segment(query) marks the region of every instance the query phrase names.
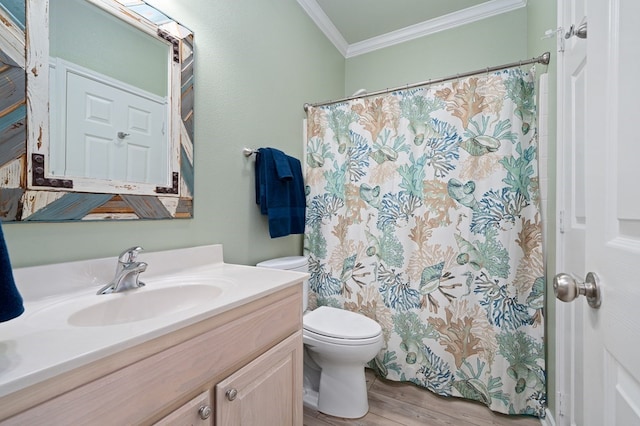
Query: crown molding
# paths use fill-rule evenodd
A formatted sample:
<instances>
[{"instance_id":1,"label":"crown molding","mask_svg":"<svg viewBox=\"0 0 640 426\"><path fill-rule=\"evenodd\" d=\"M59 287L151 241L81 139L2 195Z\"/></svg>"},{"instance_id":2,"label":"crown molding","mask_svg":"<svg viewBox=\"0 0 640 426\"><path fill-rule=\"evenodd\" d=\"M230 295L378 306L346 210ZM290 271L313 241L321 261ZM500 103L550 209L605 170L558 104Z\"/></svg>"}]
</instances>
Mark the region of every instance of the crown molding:
<instances>
[{"instance_id":1,"label":"crown molding","mask_svg":"<svg viewBox=\"0 0 640 426\"><path fill-rule=\"evenodd\" d=\"M446 30L519 9L526 6L528 0L493 0L436 18L359 42L348 44L342 35L320 7L315 0L297 0L309 16L342 54L345 58L349 58L415 39Z\"/></svg>"},{"instance_id":2,"label":"crown molding","mask_svg":"<svg viewBox=\"0 0 640 426\"><path fill-rule=\"evenodd\" d=\"M347 57L347 52L349 45L340 32L320 7L315 0L296 0L313 21L325 35L330 40L343 56Z\"/></svg>"}]
</instances>

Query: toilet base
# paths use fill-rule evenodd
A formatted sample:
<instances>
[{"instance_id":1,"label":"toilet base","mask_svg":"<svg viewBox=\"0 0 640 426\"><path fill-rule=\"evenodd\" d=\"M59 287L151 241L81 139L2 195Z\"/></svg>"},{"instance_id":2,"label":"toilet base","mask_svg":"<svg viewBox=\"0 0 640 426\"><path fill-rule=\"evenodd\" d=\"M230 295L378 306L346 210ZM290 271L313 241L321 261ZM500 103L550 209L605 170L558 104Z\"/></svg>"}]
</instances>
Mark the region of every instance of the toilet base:
<instances>
[{"instance_id":1,"label":"toilet base","mask_svg":"<svg viewBox=\"0 0 640 426\"><path fill-rule=\"evenodd\" d=\"M307 352L307 348L305 346L303 392L303 405L308 408L331 416L354 419L365 416L369 409L364 365L356 365L331 367L323 369L316 364Z\"/></svg>"},{"instance_id":2,"label":"toilet base","mask_svg":"<svg viewBox=\"0 0 640 426\"><path fill-rule=\"evenodd\" d=\"M361 418L368 413L368 400L364 409L362 406L362 400L351 407L352 410L346 411L348 410L335 410L331 408L324 407L324 409L320 409L318 404L319 398L319 392L309 388L303 388L303 406L314 411L317 411L330 416L353 419ZM353 410L354 409L360 407L360 409Z\"/></svg>"},{"instance_id":3,"label":"toilet base","mask_svg":"<svg viewBox=\"0 0 640 426\"><path fill-rule=\"evenodd\" d=\"M368 398L366 386L366 380L364 372L364 365L352 366L333 366L330 368L323 368L321 373L320 384L318 395L318 411L333 416L353 419L362 417L366 415L369 409Z\"/></svg>"}]
</instances>

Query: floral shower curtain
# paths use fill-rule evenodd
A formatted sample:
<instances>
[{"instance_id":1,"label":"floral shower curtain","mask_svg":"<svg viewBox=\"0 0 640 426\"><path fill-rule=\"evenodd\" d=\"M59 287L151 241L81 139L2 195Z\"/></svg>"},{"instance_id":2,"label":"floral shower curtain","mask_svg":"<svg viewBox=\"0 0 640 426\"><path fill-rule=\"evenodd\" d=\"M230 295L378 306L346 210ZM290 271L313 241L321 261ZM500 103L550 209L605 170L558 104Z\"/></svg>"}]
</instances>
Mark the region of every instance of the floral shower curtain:
<instances>
[{"instance_id":1,"label":"floral shower curtain","mask_svg":"<svg viewBox=\"0 0 640 426\"><path fill-rule=\"evenodd\" d=\"M497 412L543 416L546 401L545 384L543 305L545 284L536 153L537 138L534 70L509 69L503 71L321 107L311 107L308 112L306 178L308 206L305 245L310 263L311 306L329 305L362 313L382 324L385 346L369 366L386 379L412 382L438 394L479 400Z\"/></svg>"}]
</instances>

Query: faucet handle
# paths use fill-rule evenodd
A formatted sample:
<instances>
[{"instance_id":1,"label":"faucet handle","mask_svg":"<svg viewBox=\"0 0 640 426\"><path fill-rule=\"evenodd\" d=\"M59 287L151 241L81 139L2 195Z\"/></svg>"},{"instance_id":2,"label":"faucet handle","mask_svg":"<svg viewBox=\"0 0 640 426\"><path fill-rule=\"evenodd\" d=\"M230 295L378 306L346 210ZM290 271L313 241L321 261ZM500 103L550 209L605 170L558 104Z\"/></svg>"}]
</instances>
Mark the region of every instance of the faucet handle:
<instances>
[{"instance_id":1,"label":"faucet handle","mask_svg":"<svg viewBox=\"0 0 640 426\"><path fill-rule=\"evenodd\" d=\"M143 248L139 246L136 246L129 248L121 253L118 258L118 262L121 263L131 263L136 261L138 255L143 249Z\"/></svg>"}]
</instances>

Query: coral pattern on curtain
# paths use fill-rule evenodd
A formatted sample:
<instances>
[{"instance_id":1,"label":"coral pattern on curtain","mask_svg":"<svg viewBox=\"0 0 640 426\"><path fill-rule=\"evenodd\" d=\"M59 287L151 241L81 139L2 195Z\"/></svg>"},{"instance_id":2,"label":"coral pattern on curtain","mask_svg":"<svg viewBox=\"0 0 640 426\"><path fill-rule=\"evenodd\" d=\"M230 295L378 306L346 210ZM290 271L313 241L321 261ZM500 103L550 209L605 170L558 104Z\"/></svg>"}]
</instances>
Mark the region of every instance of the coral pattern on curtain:
<instances>
[{"instance_id":1,"label":"coral pattern on curtain","mask_svg":"<svg viewBox=\"0 0 640 426\"><path fill-rule=\"evenodd\" d=\"M386 379L412 382L438 394L478 400L499 412L543 417L546 403L545 382L543 305L545 283L536 152L537 138L534 70L511 69L430 86L314 108L308 110L306 171L307 213L305 248L310 264L311 306L329 305L362 313L382 324L385 346L369 366Z\"/></svg>"}]
</instances>

